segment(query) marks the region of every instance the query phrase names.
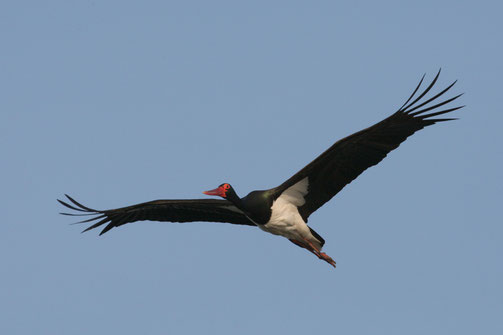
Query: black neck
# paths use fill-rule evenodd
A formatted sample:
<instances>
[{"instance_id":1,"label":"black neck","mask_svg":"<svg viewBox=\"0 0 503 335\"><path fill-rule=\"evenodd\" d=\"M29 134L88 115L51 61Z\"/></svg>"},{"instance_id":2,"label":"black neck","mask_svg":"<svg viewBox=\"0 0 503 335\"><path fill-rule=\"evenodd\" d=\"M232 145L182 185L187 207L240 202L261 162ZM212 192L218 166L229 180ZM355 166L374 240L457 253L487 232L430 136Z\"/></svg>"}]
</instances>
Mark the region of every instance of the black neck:
<instances>
[{"instance_id":1,"label":"black neck","mask_svg":"<svg viewBox=\"0 0 503 335\"><path fill-rule=\"evenodd\" d=\"M244 212L251 220L258 224L266 224L269 220L271 216L272 197L268 196L270 192L264 191L253 191L245 197L240 198L234 193L235 197L227 197L227 199L233 203L238 208Z\"/></svg>"}]
</instances>

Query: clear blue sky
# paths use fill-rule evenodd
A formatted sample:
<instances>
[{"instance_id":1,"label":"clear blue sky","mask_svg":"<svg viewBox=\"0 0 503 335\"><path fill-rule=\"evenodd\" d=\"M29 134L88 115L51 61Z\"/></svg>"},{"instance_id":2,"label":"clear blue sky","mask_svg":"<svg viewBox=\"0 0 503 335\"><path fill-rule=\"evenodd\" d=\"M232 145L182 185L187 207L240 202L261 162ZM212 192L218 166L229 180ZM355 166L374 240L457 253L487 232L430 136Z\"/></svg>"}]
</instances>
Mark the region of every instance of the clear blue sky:
<instances>
[{"instance_id":1,"label":"clear blue sky","mask_svg":"<svg viewBox=\"0 0 503 335\"><path fill-rule=\"evenodd\" d=\"M0 333L5 334L403 334L503 334L503 295L503 228L501 219L503 154L501 84L503 69L501 2L493 1L246 1L2 1L0 5L0 150L1 157L0 226ZM68 193L92 208L113 208L160 198L196 198L226 180L240 193L277 186L340 138L375 123L399 108L424 72L430 78L442 67L439 89L458 78L454 93L466 92L459 102L468 106L457 113L459 121L437 125L417 133L376 167L367 171L310 218L310 223L326 240L325 251L337 260L337 270L283 239L250 227L204 223L182 224L141 222L115 229L100 238L95 231L79 234L85 226L70 225L73 219L57 214L63 209L55 200Z\"/></svg>"}]
</instances>

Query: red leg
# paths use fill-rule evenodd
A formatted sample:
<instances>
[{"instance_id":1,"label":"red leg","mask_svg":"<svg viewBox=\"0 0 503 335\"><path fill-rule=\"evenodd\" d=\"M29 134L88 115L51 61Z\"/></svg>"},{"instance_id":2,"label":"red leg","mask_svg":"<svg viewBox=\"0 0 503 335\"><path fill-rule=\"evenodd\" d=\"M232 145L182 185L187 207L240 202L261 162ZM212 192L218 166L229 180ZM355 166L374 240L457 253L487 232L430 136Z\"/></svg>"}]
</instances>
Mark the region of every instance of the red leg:
<instances>
[{"instance_id":1,"label":"red leg","mask_svg":"<svg viewBox=\"0 0 503 335\"><path fill-rule=\"evenodd\" d=\"M291 239L289 239L291 242L302 248L305 248L309 250L311 249L303 243L299 241Z\"/></svg>"},{"instance_id":2,"label":"red leg","mask_svg":"<svg viewBox=\"0 0 503 335\"><path fill-rule=\"evenodd\" d=\"M306 242L302 242L295 240L290 239L291 242L299 246L308 250L317 256L318 258L323 260L330 264L335 268L336 266L336 262L329 256L326 253L322 252L318 249L310 242L307 240L303 240Z\"/></svg>"}]
</instances>

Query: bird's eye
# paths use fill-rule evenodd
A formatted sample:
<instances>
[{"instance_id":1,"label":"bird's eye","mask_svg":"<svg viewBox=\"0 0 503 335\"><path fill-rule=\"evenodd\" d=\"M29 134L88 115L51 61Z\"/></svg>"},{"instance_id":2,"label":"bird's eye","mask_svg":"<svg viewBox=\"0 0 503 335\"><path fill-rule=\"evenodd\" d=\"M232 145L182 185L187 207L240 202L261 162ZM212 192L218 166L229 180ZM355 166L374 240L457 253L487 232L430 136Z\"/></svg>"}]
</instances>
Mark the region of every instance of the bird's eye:
<instances>
[{"instance_id":1,"label":"bird's eye","mask_svg":"<svg viewBox=\"0 0 503 335\"><path fill-rule=\"evenodd\" d=\"M230 185L228 184L224 184L224 189L228 190L230 187Z\"/></svg>"}]
</instances>

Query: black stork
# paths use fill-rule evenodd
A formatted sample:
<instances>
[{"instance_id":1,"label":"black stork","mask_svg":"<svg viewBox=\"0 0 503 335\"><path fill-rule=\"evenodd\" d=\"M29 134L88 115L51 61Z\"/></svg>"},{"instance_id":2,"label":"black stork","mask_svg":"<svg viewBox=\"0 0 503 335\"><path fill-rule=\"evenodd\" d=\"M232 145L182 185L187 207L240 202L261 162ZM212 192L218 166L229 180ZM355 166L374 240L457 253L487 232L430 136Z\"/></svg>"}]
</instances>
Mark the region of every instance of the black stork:
<instances>
[{"instance_id":1,"label":"black stork","mask_svg":"<svg viewBox=\"0 0 503 335\"><path fill-rule=\"evenodd\" d=\"M395 149L408 137L424 127L455 118L431 118L465 107L461 106L444 109L439 108L459 98L461 94L445 100L438 101L456 82L456 81L429 99L424 98L435 84L440 74L440 70L433 80L422 93L416 95L424 80L424 75L410 97L395 113L378 123L338 141L297 173L277 187L266 190L254 191L241 199L229 183L223 183L215 189L203 192L207 195L218 196L224 199L156 200L116 209L97 210L84 206L66 194L69 202L58 200L61 204L79 213L60 213L65 215L82 216L90 215L91 217L78 223L97 221L82 232L105 225L100 236L111 229L131 222L148 220L155 221L184 222L202 221L215 222L224 222L241 225L256 226L267 232L285 237L295 244L310 251L318 257L335 267L335 261L321 250L325 242L322 237L307 225L308 217L364 171L368 168L379 163L389 152Z\"/></svg>"}]
</instances>

